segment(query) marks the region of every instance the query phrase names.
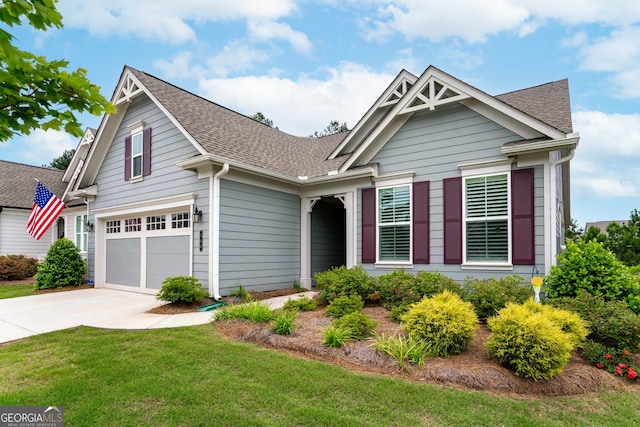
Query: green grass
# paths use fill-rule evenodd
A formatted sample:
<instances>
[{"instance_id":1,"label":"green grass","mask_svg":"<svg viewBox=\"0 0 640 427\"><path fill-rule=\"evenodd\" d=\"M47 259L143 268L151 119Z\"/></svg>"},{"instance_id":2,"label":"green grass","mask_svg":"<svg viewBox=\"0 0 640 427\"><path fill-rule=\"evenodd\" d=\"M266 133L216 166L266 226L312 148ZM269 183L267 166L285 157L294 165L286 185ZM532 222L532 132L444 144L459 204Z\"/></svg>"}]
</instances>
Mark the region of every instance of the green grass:
<instances>
[{"instance_id":1,"label":"green grass","mask_svg":"<svg viewBox=\"0 0 640 427\"><path fill-rule=\"evenodd\" d=\"M35 288L33 284L24 284L22 285L4 285L0 286L0 299L14 298L19 297L32 295Z\"/></svg>"},{"instance_id":2,"label":"green grass","mask_svg":"<svg viewBox=\"0 0 640 427\"><path fill-rule=\"evenodd\" d=\"M640 426L640 394L636 391L604 391L573 397L519 398L437 386L387 377L355 373L339 367L315 361L296 359L284 353L226 340L210 324L193 327L137 331L103 330L81 327L37 336L0 347L0 405L64 405L66 426L220 425L225 426L498 426Z\"/></svg>"}]
</instances>

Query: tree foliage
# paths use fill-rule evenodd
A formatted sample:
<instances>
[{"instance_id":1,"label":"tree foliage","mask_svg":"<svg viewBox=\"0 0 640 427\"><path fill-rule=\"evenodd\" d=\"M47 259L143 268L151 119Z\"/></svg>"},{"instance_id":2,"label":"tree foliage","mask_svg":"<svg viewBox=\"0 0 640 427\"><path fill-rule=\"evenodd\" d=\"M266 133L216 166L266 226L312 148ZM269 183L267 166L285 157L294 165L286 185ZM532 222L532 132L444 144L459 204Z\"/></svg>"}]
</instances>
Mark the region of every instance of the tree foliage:
<instances>
[{"instance_id":1,"label":"tree foliage","mask_svg":"<svg viewBox=\"0 0 640 427\"><path fill-rule=\"evenodd\" d=\"M69 150L65 150L61 156L55 158L51 161L49 165L43 165L44 167L48 167L61 170L66 170L70 163L75 153L75 149L71 149Z\"/></svg>"},{"instance_id":2,"label":"tree foliage","mask_svg":"<svg viewBox=\"0 0 640 427\"><path fill-rule=\"evenodd\" d=\"M608 236L607 241L607 245L610 250L615 253L618 259L627 266L640 265L640 212L635 208L631 213L629 221L623 225L613 222L608 225L606 229Z\"/></svg>"},{"instance_id":3,"label":"tree foliage","mask_svg":"<svg viewBox=\"0 0 640 427\"><path fill-rule=\"evenodd\" d=\"M77 137L83 136L83 130L75 114L86 112L97 116L115 112L115 107L99 93L99 87L91 83L86 76L86 70L81 68L71 71L67 71L68 61L62 60L48 60L43 56L38 56L18 48L13 44L14 38L7 30L0 28L0 104L0 141L5 141L18 134L28 134L37 128L63 130ZM55 7L56 0L21 0L0 2L0 21L9 27L20 26L25 19L36 30L46 30L50 28L62 28L62 17Z\"/></svg>"},{"instance_id":4,"label":"tree foliage","mask_svg":"<svg viewBox=\"0 0 640 427\"><path fill-rule=\"evenodd\" d=\"M337 120L332 120L329 124L324 130L320 132L316 131L314 133L311 137L317 138L331 135L349 130L346 122L340 124Z\"/></svg>"},{"instance_id":5,"label":"tree foliage","mask_svg":"<svg viewBox=\"0 0 640 427\"><path fill-rule=\"evenodd\" d=\"M249 117L252 119L273 128L275 126L274 125L273 121L264 116L265 115L261 112L257 112L257 113Z\"/></svg>"},{"instance_id":6,"label":"tree foliage","mask_svg":"<svg viewBox=\"0 0 640 427\"><path fill-rule=\"evenodd\" d=\"M570 224L566 227L565 228L565 238L568 240L575 240L579 239L582 235L584 231L584 229L580 227L579 226L576 220L572 218Z\"/></svg>"}]
</instances>

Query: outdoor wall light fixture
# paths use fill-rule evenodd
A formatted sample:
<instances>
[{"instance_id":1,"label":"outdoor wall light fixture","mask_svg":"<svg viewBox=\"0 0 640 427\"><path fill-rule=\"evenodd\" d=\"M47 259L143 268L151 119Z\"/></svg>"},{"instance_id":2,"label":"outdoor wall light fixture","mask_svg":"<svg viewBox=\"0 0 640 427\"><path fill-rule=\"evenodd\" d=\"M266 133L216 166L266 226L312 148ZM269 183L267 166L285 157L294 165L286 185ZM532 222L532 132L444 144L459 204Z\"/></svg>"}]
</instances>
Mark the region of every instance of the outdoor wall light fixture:
<instances>
[{"instance_id":1,"label":"outdoor wall light fixture","mask_svg":"<svg viewBox=\"0 0 640 427\"><path fill-rule=\"evenodd\" d=\"M194 205L193 216L193 222L195 223L199 223L202 219L202 211L197 208L197 205Z\"/></svg>"},{"instance_id":2,"label":"outdoor wall light fixture","mask_svg":"<svg viewBox=\"0 0 640 427\"><path fill-rule=\"evenodd\" d=\"M85 230L88 232L92 232L94 229L94 224L88 221L85 224Z\"/></svg>"}]
</instances>

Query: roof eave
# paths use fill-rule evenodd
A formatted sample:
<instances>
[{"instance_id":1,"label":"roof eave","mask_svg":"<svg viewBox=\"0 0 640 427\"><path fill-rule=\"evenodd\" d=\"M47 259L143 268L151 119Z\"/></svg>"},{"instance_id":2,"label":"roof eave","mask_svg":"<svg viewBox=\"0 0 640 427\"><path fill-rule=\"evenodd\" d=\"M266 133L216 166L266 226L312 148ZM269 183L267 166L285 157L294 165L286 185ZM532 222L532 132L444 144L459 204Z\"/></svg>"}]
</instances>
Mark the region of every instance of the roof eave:
<instances>
[{"instance_id":1,"label":"roof eave","mask_svg":"<svg viewBox=\"0 0 640 427\"><path fill-rule=\"evenodd\" d=\"M579 136L576 134L572 134L565 139L554 139L534 142L517 145L506 146L502 146L501 149L502 154L509 156L515 155L528 154L539 152L545 152L563 149L574 149L578 146L579 140Z\"/></svg>"}]
</instances>

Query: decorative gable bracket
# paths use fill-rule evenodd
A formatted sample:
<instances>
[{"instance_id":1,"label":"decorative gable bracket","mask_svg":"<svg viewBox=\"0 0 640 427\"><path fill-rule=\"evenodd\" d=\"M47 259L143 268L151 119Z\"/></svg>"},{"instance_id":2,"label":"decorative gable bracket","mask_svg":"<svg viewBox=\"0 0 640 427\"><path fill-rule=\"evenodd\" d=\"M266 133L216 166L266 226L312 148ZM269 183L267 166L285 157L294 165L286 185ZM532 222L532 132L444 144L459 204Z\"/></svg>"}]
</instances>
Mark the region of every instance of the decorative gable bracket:
<instances>
[{"instance_id":1,"label":"decorative gable bracket","mask_svg":"<svg viewBox=\"0 0 640 427\"><path fill-rule=\"evenodd\" d=\"M385 101L381 103L379 107L384 107L398 103L400 99L404 96L413 85L413 83L405 79L399 83L389 96L385 100Z\"/></svg>"},{"instance_id":2,"label":"decorative gable bracket","mask_svg":"<svg viewBox=\"0 0 640 427\"><path fill-rule=\"evenodd\" d=\"M414 98L409 101L399 114L404 114L426 109L434 110L438 106L470 98L470 96L439 80L434 77L430 77L427 81L423 88L415 94Z\"/></svg>"},{"instance_id":3,"label":"decorative gable bracket","mask_svg":"<svg viewBox=\"0 0 640 427\"><path fill-rule=\"evenodd\" d=\"M140 93L142 93L142 89L138 85L132 78L129 74L125 79L122 85L115 98L114 104L117 105L127 102L130 102L132 98L133 98Z\"/></svg>"}]
</instances>

